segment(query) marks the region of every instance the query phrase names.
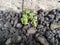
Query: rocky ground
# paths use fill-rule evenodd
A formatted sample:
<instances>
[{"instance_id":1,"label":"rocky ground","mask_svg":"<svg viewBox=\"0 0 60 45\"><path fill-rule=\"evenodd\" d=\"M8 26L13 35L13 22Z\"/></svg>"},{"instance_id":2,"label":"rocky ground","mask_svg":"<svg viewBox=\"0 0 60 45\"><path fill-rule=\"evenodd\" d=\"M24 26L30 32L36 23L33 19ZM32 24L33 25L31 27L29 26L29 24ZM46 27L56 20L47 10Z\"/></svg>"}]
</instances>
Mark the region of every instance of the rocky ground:
<instances>
[{"instance_id":1,"label":"rocky ground","mask_svg":"<svg viewBox=\"0 0 60 45\"><path fill-rule=\"evenodd\" d=\"M60 8L60 0L23 0L25 1L21 0L0 0L0 10L5 10L5 9L9 10L13 10L17 12L21 12L22 10L22 4L23 6L23 8L28 7L31 9L34 9L35 11L41 9L48 10L57 9L55 8ZM25 3L23 3L23 2L24 2Z\"/></svg>"},{"instance_id":2,"label":"rocky ground","mask_svg":"<svg viewBox=\"0 0 60 45\"><path fill-rule=\"evenodd\" d=\"M37 12L37 16L36 14L37 18L38 16L37 23L38 24L36 28L35 28L29 24L25 26L22 24L20 18L21 20L21 13L19 13L12 11L1 11L0 9L0 45L60 45L60 9L54 9L50 11L45 11L41 9L42 10L38 10Z\"/></svg>"}]
</instances>

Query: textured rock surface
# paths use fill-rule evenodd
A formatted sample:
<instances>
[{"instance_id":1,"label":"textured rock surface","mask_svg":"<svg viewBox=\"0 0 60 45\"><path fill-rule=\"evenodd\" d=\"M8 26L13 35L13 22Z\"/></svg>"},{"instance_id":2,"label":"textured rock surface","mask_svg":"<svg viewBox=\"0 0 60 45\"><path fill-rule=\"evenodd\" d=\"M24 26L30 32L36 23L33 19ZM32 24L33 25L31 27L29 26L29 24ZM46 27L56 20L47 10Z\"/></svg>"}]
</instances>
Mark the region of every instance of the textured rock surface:
<instances>
[{"instance_id":1,"label":"textured rock surface","mask_svg":"<svg viewBox=\"0 0 60 45\"><path fill-rule=\"evenodd\" d=\"M17 11L21 11L22 5L22 0L0 0L0 10L4 10L6 9L9 10L7 9ZM18 8L19 8L19 9L18 10Z\"/></svg>"},{"instance_id":2,"label":"textured rock surface","mask_svg":"<svg viewBox=\"0 0 60 45\"><path fill-rule=\"evenodd\" d=\"M52 9L59 8L60 6L59 0L39 0L37 1L38 3L37 4L39 8L41 8L45 10L51 10Z\"/></svg>"},{"instance_id":3,"label":"textured rock surface","mask_svg":"<svg viewBox=\"0 0 60 45\"><path fill-rule=\"evenodd\" d=\"M32 8L30 9L38 10L42 8L42 9L46 10L50 10L56 8L60 8L60 4L59 0L24 0L24 5L22 2L23 0L0 0L0 10L5 10L5 9L9 10L7 9L12 10L18 11L18 12L22 10L22 3L24 8L27 7Z\"/></svg>"}]
</instances>

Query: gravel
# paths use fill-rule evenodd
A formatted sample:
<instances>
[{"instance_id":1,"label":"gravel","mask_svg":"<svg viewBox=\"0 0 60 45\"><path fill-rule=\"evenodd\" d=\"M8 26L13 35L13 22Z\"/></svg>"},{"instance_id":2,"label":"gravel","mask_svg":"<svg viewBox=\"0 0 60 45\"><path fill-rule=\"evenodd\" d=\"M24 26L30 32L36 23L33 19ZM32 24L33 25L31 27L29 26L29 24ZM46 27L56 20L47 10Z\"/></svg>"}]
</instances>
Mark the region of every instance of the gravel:
<instances>
[{"instance_id":1,"label":"gravel","mask_svg":"<svg viewBox=\"0 0 60 45\"><path fill-rule=\"evenodd\" d=\"M0 11L0 45L60 45L60 16L59 18L60 14L60 10L58 9L54 9L50 11L45 11L41 9L42 10L38 10L37 13L37 15L36 15L38 19L37 20L38 23L36 24L38 24L36 28L35 28L30 24L29 24L25 26L22 24L20 18L21 20L21 13L19 13L12 11Z\"/></svg>"}]
</instances>

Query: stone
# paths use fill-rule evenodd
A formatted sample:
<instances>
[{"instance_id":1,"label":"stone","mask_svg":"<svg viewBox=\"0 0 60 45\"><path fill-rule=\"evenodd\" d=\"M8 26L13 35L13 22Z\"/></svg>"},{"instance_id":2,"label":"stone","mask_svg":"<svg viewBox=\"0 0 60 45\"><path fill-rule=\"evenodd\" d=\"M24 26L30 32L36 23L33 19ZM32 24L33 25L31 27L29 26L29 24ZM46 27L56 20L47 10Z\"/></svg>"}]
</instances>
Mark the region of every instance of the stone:
<instances>
[{"instance_id":1,"label":"stone","mask_svg":"<svg viewBox=\"0 0 60 45\"><path fill-rule=\"evenodd\" d=\"M9 45L11 42L11 38L10 38L4 43L7 45Z\"/></svg>"},{"instance_id":2,"label":"stone","mask_svg":"<svg viewBox=\"0 0 60 45\"><path fill-rule=\"evenodd\" d=\"M0 28L2 28L4 24L2 23L4 22L0 22Z\"/></svg>"},{"instance_id":3,"label":"stone","mask_svg":"<svg viewBox=\"0 0 60 45\"><path fill-rule=\"evenodd\" d=\"M49 45L49 44L45 38L46 37L40 36L38 37L37 37L39 42L43 44L44 45Z\"/></svg>"},{"instance_id":4,"label":"stone","mask_svg":"<svg viewBox=\"0 0 60 45\"><path fill-rule=\"evenodd\" d=\"M54 22L51 24L51 28L52 30L56 28L60 27L60 25L57 25L59 24Z\"/></svg>"},{"instance_id":5,"label":"stone","mask_svg":"<svg viewBox=\"0 0 60 45\"><path fill-rule=\"evenodd\" d=\"M5 25L4 23L4 27L11 27L11 24L8 22L7 21Z\"/></svg>"},{"instance_id":6,"label":"stone","mask_svg":"<svg viewBox=\"0 0 60 45\"><path fill-rule=\"evenodd\" d=\"M19 22L16 26L17 28L21 28L22 26L21 22L20 24Z\"/></svg>"},{"instance_id":7,"label":"stone","mask_svg":"<svg viewBox=\"0 0 60 45\"><path fill-rule=\"evenodd\" d=\"M27 30L27 35L32 34L34 34L37 30L34 28L32 27Z\"/></svg>"},{"instance_id":8,"label":"stone","mask_svg":"<svg viewBox=\"0 0 60 45\"><path fill-rule=\"evenodd\" d=\"M24 31L25 30L29 29L31 25L29 24L23 27Z\"/></svg>"},{"instance_id":9,"label":"stone","mask_svg":"<svg viewBox=\"0 0 60 45\"><path fill-rule=\"evenodd\" d=\"M23 0L3 0L5 1L1 0L0 1L1 5L0 3L0 10L13 10L17 12L21 12L22 10L22 4L23 6L23 8L29 7L30 9L34 9L36 11L40 9L44 9L45 11L48 10L59 8L60 8L60 4L59 0L24 0L24 3L23 2ZM2 2L2 3L1 4L1 2ZM53 3L53 4L52 5L52 3ZM57 6L56 7L56 5L57 5Z\"/></svg>"},{"instance_id":10,"label":"stone","mask_svg":"<svg viewBox=\"0 0 60 45\"><path fill-rule=\"evenodd\" d=\"M13 10L17 12L20 12L22 10L22 0L5 0L4 2L3 0L0 0L0 2L1 4L0 4L0 10ZM18 9L18 6L20 9ZM2 3L1 2L2 2Z\"/></svg>"},{"instance_id":11,"label":"stone","mask_svg":"<svg viewBox=\"0 0 60 45\"><path fill-rule=\"evenodd\" d=\"M18 36L17 40L18 42L21 41L21 36Z\"/></svg>"},{"instance_id":12,"label":"stone","mask_svg":"<svg viewBox=\"0 0 60 45\"><path fill-rule=\"evenodd\" d=\"M13 20L12 19L11 24L14 24Z\"/></svg>"},{"instance_id":13,"label":"stone","mask_svg":"<svg viewBox=\"0 0 60 45\"><path fill-rule=\"evenodd\" d=\"M17 18L14 22L14 28L18 22Z\"/></svg>"}]
</instances>

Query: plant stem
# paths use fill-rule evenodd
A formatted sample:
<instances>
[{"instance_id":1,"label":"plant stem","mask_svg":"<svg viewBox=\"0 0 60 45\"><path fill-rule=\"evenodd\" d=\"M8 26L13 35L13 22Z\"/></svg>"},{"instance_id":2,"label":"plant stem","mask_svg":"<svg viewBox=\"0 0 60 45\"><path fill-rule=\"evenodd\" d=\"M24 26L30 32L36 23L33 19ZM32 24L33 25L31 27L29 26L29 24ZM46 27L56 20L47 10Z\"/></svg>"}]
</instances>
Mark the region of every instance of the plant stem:
<instances>
[{"instance_id":1,"label":"plant stem","mask_svg":"<svg viewBox=\"0 0 60 45\"><path fill-rule=\"evenodd\" d=\"M22 0L22 11L23 13L24 4L24 0Z\"/></svg>"}]
</instances>

